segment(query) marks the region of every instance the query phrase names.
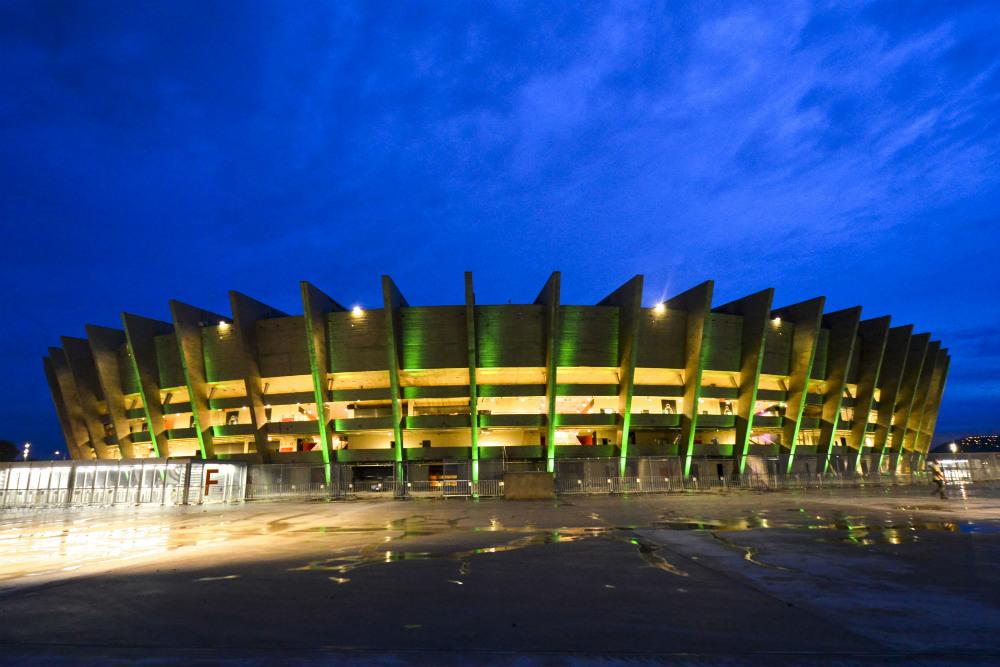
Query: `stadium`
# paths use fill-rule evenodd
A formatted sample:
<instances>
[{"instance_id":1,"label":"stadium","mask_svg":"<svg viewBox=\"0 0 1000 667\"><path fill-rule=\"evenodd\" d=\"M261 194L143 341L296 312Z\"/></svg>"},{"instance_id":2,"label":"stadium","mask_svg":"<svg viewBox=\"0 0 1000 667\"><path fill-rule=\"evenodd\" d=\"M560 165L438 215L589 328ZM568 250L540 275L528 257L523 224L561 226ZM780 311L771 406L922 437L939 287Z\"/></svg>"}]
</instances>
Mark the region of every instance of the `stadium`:
<instances>
[{"instance_id":1,"label":"stadium","mask_svg":"<svg viewBox=\"0 0 1000 667\"><path fill-rule=\"evenodd\" d=\"M398 482L407 478L409 463L419 463L428 480L449 476L448 466L459 465L473 483L516 465L551 472L563 461L604 461L604 475L626 476L640 461L662 458L681 479L700 475L737 476L753 471L785 474L827 471L831 465L877 473L895 472L923 458L931 443L949 365L948 349L908 324L893 327L887 315L864 320L860 306L824 313L824 297L775 308L772 288L715 306L711 280L649 307L643 305L643 277L638 275L594 305L567 305L560 302L560 273L553 273L531 304L477 304L471 274L466 272L464 305L411 306L389 276L382 276L382 308L345 307L309 283L301 283L302 314L286 314L240 293L230 292L231 313L221 315L172 300L170 322L124 313L120 328L86 325L86 337L66 337L44 357L44 367L68 450L74 460L201 459L263 465L294 464L330 469L346 463Z\"/></svg>"}]
</instances>

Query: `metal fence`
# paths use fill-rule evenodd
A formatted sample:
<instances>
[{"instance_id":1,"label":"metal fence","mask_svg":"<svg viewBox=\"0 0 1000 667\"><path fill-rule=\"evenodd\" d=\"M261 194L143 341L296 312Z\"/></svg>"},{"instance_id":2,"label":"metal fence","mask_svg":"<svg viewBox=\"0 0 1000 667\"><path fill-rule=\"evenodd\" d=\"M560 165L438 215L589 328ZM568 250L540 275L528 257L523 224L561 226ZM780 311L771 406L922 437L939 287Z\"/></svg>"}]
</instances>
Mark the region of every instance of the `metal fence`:
<instances>
[{"instance_id":1,"label":"metal fence","mask_svg":"<svg viewBox=\"0 0 1000 667\"><path fill-rule=\"evenodd\" d=\"M241 463L188 460L147 459L114 461L13 463L0 464L0 508L105 505L174 505L249 500L294 499L503 497L506 472L545 469L544 460L481 460L477 482L472 480L471 461L408 462L403 464L385 463L333 464L328 473L324 465L294 464L245 465ZM695 457L689 462L682 457L640 457L627 460L622 475L619 458L556 459L554 474L557 494L634 494L697 491L810 489L903 485L929 482L924 456L908 454L902 457L873 455L797 457L790 469L787 456L749 456L742 474L731 458ZM1000 480L1000 454L951 454L930 456L940 463L950 483L977 483Z\"/></svg>"},{"instance_id":2,"label":"metal fence","mask_svg":"<svg viewBox=\"0 0 1000 667\"><path fill-rule=\"evenodd\" d=\"M0 464L0 509L80 506L145 505L176 505L242 501L245 496L246 466L242 464L191 460L135 459L79 462L55 461L8 463Z\"/></svg>"},{"instance_id":3,"label":"metal fence","mask_svg":"<svg viewBox=\"0 0 1000 667\"><path fill-rule=\"evenodd\" d=\"M558 495L589 494L633 494L702 491L812 489L907 485L930 482L923 457L914 453L899 458L889 453L885 455L817 456L798 457L789 469L788 456L749 456L741 474L731 457L694 457L688 464L683 457L639 457L627 460L624 474L620 474L620 458L556 459L554 474L555 488ZM333 464L329 482L323 465L256 465L249 468L247 499L308 498L406 498L503 497L503 476L507 471L544 470L545 461L492 460L480 462L479 481L473 482L470 461L413 462L401 464L401 475L397 479L394 463ZM1000 480L1000 458L995 455L965 455L940 459L951 482L978 482Z\"/></svg>"},{"instance_id":4,"label":"metal fence","mask_svg":"<svg viewBox=\"0 0 1000 667\"><path fill-rule=\"evenodd\" d=\"M292 464L270 464L268 465L249 465L246 478L246 496L247 500L258 499L270 499L333 496L338 495L335 491L336 486L326 481L326 470L324 465ZM333 466L333 473L340 473L340 466Z\"/></svg>"},{"instance_id":5,"label":"metal fence","mask_svg":"<svg viewBox=\"0 0 1000 667\"><path fill-rule=\"evenodd\" d=\"M470 461L441 461L429 463L409 463L401 465L401 475L397 477L395 463L334 464L330 467L329 479L324 465L255 465L250 467L247 480L247 499L309 498L381 498L499 496L502 488L502 471L495 471L488 467L477 482L472 481Z\"/></svg>"}]
</instances>

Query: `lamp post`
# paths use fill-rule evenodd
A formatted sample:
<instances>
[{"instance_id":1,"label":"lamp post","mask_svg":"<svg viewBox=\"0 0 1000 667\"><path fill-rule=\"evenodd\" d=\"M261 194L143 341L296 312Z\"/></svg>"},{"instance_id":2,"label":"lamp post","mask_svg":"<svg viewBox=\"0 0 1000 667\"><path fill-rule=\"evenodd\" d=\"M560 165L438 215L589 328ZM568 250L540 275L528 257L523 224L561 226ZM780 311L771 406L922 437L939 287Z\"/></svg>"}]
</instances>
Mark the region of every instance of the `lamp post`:
<instances>
[{"instance_id":1,"label":"lamp post","mask_svg":"<svg viewBox=\"0 0 1000 667\"><path fill-rule=\"evenodd\" d=\"M23 461L28 461L29 459L31 444L30 442L25 442L22 454Z\"/></svg>"}]
</instances>

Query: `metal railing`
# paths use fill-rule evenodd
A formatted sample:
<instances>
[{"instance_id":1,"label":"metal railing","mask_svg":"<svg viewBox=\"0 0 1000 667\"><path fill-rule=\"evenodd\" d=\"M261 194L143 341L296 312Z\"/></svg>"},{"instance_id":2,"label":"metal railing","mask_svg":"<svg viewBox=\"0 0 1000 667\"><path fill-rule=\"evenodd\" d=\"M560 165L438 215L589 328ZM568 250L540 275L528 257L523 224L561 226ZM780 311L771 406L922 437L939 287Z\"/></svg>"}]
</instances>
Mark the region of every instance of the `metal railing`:
<instances>
[{"instance_id":1,"label":"metal railing","mask_svg":"<svg viewBox=\"0 0 1000 667\"><path fill-rule=\"evenodd\" d=\"M511 462L507 465L481 464L479 481L472 481L471 463L467 461L441 461L437 462L411 462L403 464L398 469L394 463L377 464L367 463L332 464L328 482L325 466L301 464L269 464L253 465L248 469L247 500L280 499L365 498L500 497L503 492L503 474L508 469L534 469L538 462Z\"/></svg>"},{"instance_id":2,"label":"metal railing","mask_svg":"<svg viewBox=\"0 0 1000 667\"><path fill-rule=\"evenodd\" d=\"M556 459L554 473L555 489L559 495L668 493L689 491L788 490L893 486L930 483L923 456L909 453L900 458L890 453L855 456L799 456L789 471L788 456L749 456L743 473L739 473L731 457L694 457L687 463L683 457L639 457L627 460L623 476L619 458ZM544 470L544 461L490 461L480 462L479 481L471 481L471 464L467 461L415 462L396 464L334 464L329 485L324 482L324 466L252 466L247 497L256 499L289 497L372 498L503 497L503 475L510 470ZM1000 458L995 455L966 455L942 460L947 476L954 482L976 482L1000 480Z\"/></svg>"},{"instance_id":3,"label":"metal railing","mask_svg":"<svg viewBox=\"0 0 1000 667\"><path fill-rule=\"evenodd\" d=\"M256 465L190 460L147 459L124 461L56 462L0 464L0 508L99 505L168 505L249 500L301 499L503 497L505 472L544 469L544 461L481 461L478 481L473 481L470 461L333 464L328 471L322 464L268 464ZM638 494L700 491L816 489L929 484L924 456L907 454L897 460L895 454L861 456L799 456L789 471L787 456L750 456L741 474L732 459L719 457L639 457L626 460L623 475L619 458L556 459L554 474L555 490L559 495L608 494ZM950 483L979 483L1000 480L1000 454L955 454L930 456L940 463Z\"/></svg>"},{"instance_id":4,"label":"metal railing","mask_svg":"<svg viewBox=\"0 0 1000 667\"><path fill-rule=\"evenodd\" d=\"M503 494L504 480L481 480L472 483L474 495L480 497L501 497Z\"/></svg>"},{"instance_id":5,"label":"metal railing","mask_svg":"<svg viewBox=\"0 0 1000 667\"><path fill-rule=\"evenodd\" d=\"M246 500L263 499L302 498L321 497L329 495L333 492L335 485L326 481L326 470L324 465L296 464L268 464L248 466L246 492Z\"/></svg>"}]
</instances>

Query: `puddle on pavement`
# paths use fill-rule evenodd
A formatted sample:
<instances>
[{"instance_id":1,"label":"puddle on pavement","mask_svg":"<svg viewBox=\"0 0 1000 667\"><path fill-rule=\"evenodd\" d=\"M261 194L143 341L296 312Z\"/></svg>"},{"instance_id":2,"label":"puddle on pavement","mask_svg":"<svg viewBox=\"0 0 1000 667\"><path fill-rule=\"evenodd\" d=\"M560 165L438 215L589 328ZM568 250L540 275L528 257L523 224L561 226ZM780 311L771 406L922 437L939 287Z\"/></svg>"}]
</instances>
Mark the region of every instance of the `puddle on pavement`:
<instances>
[{"instance_id":1,"label":"puddle on pavement","mask_svg":"<svg viewBox=\"0 0 1000 667\"><path fill-rule=\"evenodd\" d=\"M744 560L755 565L766 568L784 571L789 571L784 567L762 561L757 558L757 551L753 546L740 545L713 531L712 536L717 540L728 547L742 551Z\"/></svg>"},{"instance_id":2,"label":"puddle on pavement","mask_svg":"<svg viewBox=\"0 0 1000 667\"><path fill-rule=\"evenodd\" d=\"M458 530L460 523L469 518L465 516L443 520L430 520L424 515L414 515L408 517L393 519L383 524L375 525L349 526L312 526L291 531L297 533L345 534L360 534L382 532L400 533L400 538L419 536L430 536L446 531ZM489 527L477 527L472 530L497 530L503 528L494 518Z\"/></svg>"},{"instance_id":3,"label":"puddle on pavement","mask_svg":"<svg viewBox=\"0 0 1000 667\"><path fill-rule=\"evenodd\" d=\"M827 531L846 533L838 538L820 538L820 542L840 541L862 545L879 544L899 544L917 542L922 532L983 533L1000 533L1000 524L965 521L911 521L895 522L891 521L877 522L865 517L837 514L829 519L816 514L811 522L799 523L775 521L756 515L751 515L745 518L726 520L715 520L679 517L666 517L654 522L651 527L660 529L723 532L738 532L765 529Z\"/></svg>"},{"instance_id":4,"label":"puddle on pavement","mask_svg":"<svg viewBox=\"0 0 1000 667\"><path fill-rule=\"evenodd\" d=\"M924 522L875 522L867 517L837 513L830 519L814 514L814 522L800 523L776 522L756 514L744 518L728 520L710 520L681 517L665 517L653 524L654 529L709 531L713 537L727 546L743 552L745 561L762 567L787 571L787 568L760 560L756 549L752 546L738 544L719 533L744 532L765 529L818 531L819 535L815 541L823 543L844 543L859 546L866 546L883 544L898 545L919 542L925 533L947 532L952 533L1000 533L1000 524L990 523L936 521ZM789 510L805 515L805 509ZM918 509L903 507L897 509Z\"/></svg>"},{"instance_id":5,"label":"puddle on pavement","mask_svg":"<svg viewBox=\"0 0 1000 667\"><path fill-rule=\"evenodd\" d=\"M756 566L779 570L787 568L761 560L755 547L739 544L721 535L730 532L762 530L818 531L816 540L822 542L840 542L858 545L914 543L925 531L948 532L1000 532L1000 525L965 522L878 522L868 517L835 513L831 516L808 514L803 507L790 510L801 516L801 522L776 521L765 516L766 512L750 514L741 518L721 520L690 517L664 516L648 525L578 527L542 530L530 523L515 527L504 526L494 516L487 525L463 526L466 516L441 521L418 515L395 519L379 525L311 527L291 532L315 532L329 534L370 534L385 533L384 541L328 558L313 561L291 570L330 572L329 580L340 585L352 581L346 575L360 568L414 560L442 560L458 562L457 578L446 580L460 586L472 572L472 560L481 556L515 551L534 546L571 542L588 539L607 539L628 543L645 565L682 577L689 575L661 555L662 546L639 536L637 530L653 529L705 531L724 544L742 552L745 561ZM498 544L459 550L413 549L389 548L391 544L410 537L428 537L456 531L514 533L517 537ZM598 514L592 513L587 516L594 520L601 520Z\"/></svg>"},{"instance_id":6,"label":"puddle on pavement","mask_svg":"<svg viewBox=\"0 0 1000 667\"><path fill-rule=\"evenodd\" d=\"M840 537L838 541L861 545L884 544L902 544L920 542L923 533L947 532L952 533L981 534L995 534L1000 533L1000 525L971 522L929 522L909 524L899 527L890 525L854 526L847 530L847 535ZM820 538L821 542L834 541Z\"/></svg>"},{"instance_id":7,"label":"puddle on pavement","mask_svg":"<svg viewBox=\"0 0 1000 667\"><path fill-rule=\"evenodd\" d=\"M572 542L588 539L606 538L625 542L635 547L640 559L647 565L684 578L689 574L678 568L660 554L661 546L640 537L633 532L609 527L585 527L538 532L511 540L505 543L462 550L448 551L421 550L417 551L383 549L372 545L358 551L310 562L303 566L290 569L294 571L318 571L335 572L339 575L344 575L360 568L403 561L428 560L449 560L459 562L458 574L464 577L472 572L471 559L479 556L516 551L533 546ZM350 578L330 575L330 580L339 583L346 583ZM461 585L463 581L450 579L449 582Z\"/></svg>"},{"instance_id":8,"label":"puddle on pavement","mask_svg":"<svg viewBox=\"0 0 1000 667\"><path fill-rule=\"evenodd\" d=\"M310 515L307 513L302 513L276 519L268 522L265 527L264 532L268 534L286 531L291 525L290 520L293 519Z\"/></svg>"},{"instance_id":9,"label":"puddle on pavement","mask_svg":"<svg viewBox=\"0 0 1000 667\"><path fill-rule=\"evenodd\" d=\"M659 545L637 537L632 537L628 541L637 547L639 555L648 565L668 572L677 576L687 577L688 573L679 569L668 561L658 553L661 547Z\"/></svg>"},{"instance_id":10,"label":"puddle on pavement","mask_svg":"<svg viewBox=\"0 0 1000 667\"><path fill-rule=\"evenodd\" d=\"M473 527L473 532L494 532L498 531L505 530L504 526L499 520L495 518L491 518L488 526L477 526Z\"/></svg>"}]
</instances>

